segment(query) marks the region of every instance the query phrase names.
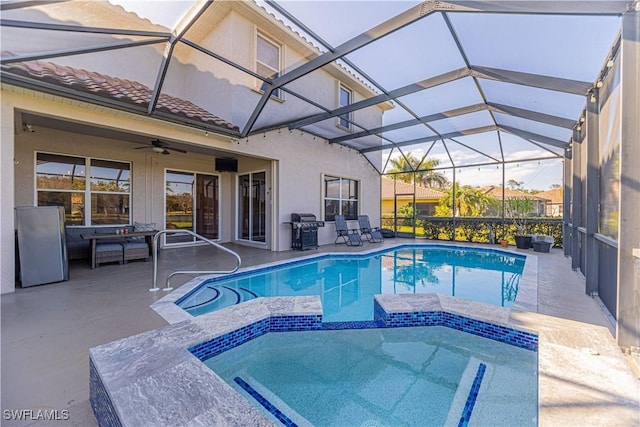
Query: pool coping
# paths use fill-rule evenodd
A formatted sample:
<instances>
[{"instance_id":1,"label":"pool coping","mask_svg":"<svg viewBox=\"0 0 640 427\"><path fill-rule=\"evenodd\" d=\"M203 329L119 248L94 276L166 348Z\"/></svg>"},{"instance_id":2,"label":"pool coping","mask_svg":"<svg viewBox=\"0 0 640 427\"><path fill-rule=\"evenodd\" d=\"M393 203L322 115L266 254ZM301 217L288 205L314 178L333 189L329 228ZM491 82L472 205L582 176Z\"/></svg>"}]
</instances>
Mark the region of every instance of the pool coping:
<instances>
[{"instance_id":1,"label":"pool coping","mask_svg":"<svg viewBox=\"0 0 640 427\"><path fill-rule=\"evenodd\" d=\"M322 315L320 297L313 296L260 298L90 349L91 389L91 403L99 423L111 425L274 425L217 375L203 364L189 349L206 342L226 336L244 327L273 318L284 319L317 317ZM606 328L515 309L509 309L437 294L375 295L375 302L387 313L443 313L537 335L538 355L538 425L574 425L579 418L581 425L635 425L640 407L639 398L640 386L629 370L623 355ZM613 374L616 379L615 383L609 379ZM575 410L581 410L577 419Z\"/></svg>"},{"instance_id":2,"label":"pool coping","mask_svg":"<svg viewBox=\"0 0 640 427\"><path fill-rule=\"evenodd\" d=\"M517 256L525 259L525 263L518 287L518 292L512 309L532 311L537 311L538 265L538 256L530 254L525 254L506 248L485 248L457 242L453 244L431 243L404 243L366 250L359 252L346 252L316 253L283 262L282 261L241 268L232 275L250 274L259 271L279 268L285 265L294 265L308 262L313 260L339 257L362 258L403 248L430 247L452 249L471 249L484 252L499 253ZM213 275L203 275L190 280L167 295L153 303L150 307L170 324L181 322L193 318L191 314L179 307L177 303L207 280L222 277L229 275L211 274Z\"/></svg>"}]
</instances>

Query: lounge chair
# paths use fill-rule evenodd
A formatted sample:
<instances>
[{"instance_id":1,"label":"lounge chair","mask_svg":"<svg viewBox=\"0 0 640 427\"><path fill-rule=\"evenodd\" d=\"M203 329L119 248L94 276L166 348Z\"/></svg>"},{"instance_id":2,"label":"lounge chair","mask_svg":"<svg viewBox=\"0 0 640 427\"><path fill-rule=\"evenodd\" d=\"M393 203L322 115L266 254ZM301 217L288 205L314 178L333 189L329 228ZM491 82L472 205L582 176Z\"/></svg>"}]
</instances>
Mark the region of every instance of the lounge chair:
<instances>
[{"instance_id":1,"label":"lounge chair","mask_svg":"<svg viewBox=\"0 0 640 427\"><path fill-rule=\"evenodd\" d=\"M360 234L358 234L357 230L348 228L345 217L342 215L335 215L335 225L336 229L337 237L334 243L345 243L349 246L362 246L363 244ZM338 242L341 238L343 242Z\"/></svg>"},{"instance_id":2,"label":"lounge chair","mask_svg":"<svg viewBox=\"0 0 640 427\"><path fill-rule=\"evenodd\" d=\"M379 243L384 241L380 228L371 228L368 215L358 215L358 220L360 231L361 236L364 236L370 242L375 243Z\"/></svg>"}]
</instances>

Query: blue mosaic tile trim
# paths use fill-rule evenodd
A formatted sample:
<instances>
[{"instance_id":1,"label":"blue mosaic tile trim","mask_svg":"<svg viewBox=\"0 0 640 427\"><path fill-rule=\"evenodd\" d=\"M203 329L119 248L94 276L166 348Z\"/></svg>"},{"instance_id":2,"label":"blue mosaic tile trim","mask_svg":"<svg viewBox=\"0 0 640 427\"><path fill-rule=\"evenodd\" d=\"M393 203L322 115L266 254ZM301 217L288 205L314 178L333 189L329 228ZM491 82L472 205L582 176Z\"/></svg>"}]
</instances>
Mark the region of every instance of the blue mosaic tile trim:
<instances>
[{"instance_id":1,"label":"blue mosaic tile trim","mask_svg":"<svg viewBox=\"0 0 640 427\"><path fill-rule=\"evenodd\" d=\"M458 425L458 427L467 427L469 423L472 413L486 369L486 364L480 363L475 377L464 407L462 415Z\"/></svg>"},{"instance_id":2,"label":"blue mosaic tile trim","mask_svg":"<svg viewBox=\"0 0 640 427\"><path fill-rule=\"evenodd\" d=\"M442 326L442 311L431 311L429 312L417 312L395 313L385 314L383 321L386 327L400 327L423 326Z\"/></svg>"},{"instance_id":3,"label":"blue mosaic tile trim","mask_svg":"<svg viewBox=\"0 0 640 427\"><path fill-rule=\"evenodd\" d=\"M110 397L98 373L92 360L90 358L90 403L99 426L114 427L122 427L122 424L113 405Z\"/></svg>"},{"instance_id":4,"label":"blue mosaic tile trim","mask_svg":"<svg viewBox=\"0 0 640 427\"><path fill-rule=\"evenodd\" d=\"M237 384L249 394L261 405L268 411L278 419L284 426L291 427L297 427L297 424L283 413L274 405L267 399L254 389L240 377L235 377L234 380Z\"/></svg>"},{"instance_id":5,"label":"blue mosaic tile trim","mask_svg":"<svg viewBox=\"0 0 640 427\"><path fill-rule=\"evenodd\" d=\"M468 318L450 313L445 312L441 314L443 320L442 325L451 328L494 340L532 351L537 351L538 347L538 335L529 333L506 327L478 320Z\"/></svg>"},{"instance_id":6,"label":"blue mosaic tile trim","mask_svg":"<svg viewBox=\"0 0 640 427\"><path fill-rule=\"evenodd\" d=\"M318 330L322 329L322 315L307 315L305 316L273 316L251 324L199 344L192 346L188 350L201 361L205 361L221 353L262 335L268 332L301 331L308 330Z\"/></svg>"},{"instance_id":7,"label":"blue mosaic tile trim","mask_svg":"<svg viewBox=\"0 0 640 427\"><path fill-rule=\"evenodd\" d=\"M251 324L236 330L191 347L188 350L202 362L214 356L264 334L269 331L269 318Z\"/></svg>"},{"instance_id":8,"label":"blue mosaic tile trim","mask_svg":"<svg viewBox=\"0 0 640 427\"><path fill-rule=\"evenodd\" d=\"M310 330L317 330L322 329L322 315L310 315L306 316L274 316L270 317L269 328L269 332L299 331Z\"/></svg>"},{"instance_id":9,"label":"blue mosaic tile trim","mask_svg":"<svg viewBox=\"0 0 640 427\"><path fill-rule=\"evenodd\" d=\"M380 322L384 324L386 324L387 316L387 314L377 301L376 301L374 297L374 308L373 306L374 321Z\"/></svg>"},{"instance_id":10,"label":"blue mosaic tile trim","mask_svg":"<svg viewBox=\"0 0 640 427\"><path fill-rule=\"evenodd\" d=\"M454 314L446 312L437 311L393 313L388 313L384 311L377 301L374 301L374 319L388 327L436 326L443 326L515 346L521 348L532 351L538 351L538 336L534 334Z\"/></svg>"},{"instance_id":11,"label":"blue mosaic tile trim","mask_svg":"<svg viewBox=\"0 0 640 427\"><path fill-rule=\"evenodd\" d=\"M385 328L384 323L377 321L347 321L343 322L326 322L322 324L322 330L334 330L357 329Z\"/></svg>"}]
</instances>

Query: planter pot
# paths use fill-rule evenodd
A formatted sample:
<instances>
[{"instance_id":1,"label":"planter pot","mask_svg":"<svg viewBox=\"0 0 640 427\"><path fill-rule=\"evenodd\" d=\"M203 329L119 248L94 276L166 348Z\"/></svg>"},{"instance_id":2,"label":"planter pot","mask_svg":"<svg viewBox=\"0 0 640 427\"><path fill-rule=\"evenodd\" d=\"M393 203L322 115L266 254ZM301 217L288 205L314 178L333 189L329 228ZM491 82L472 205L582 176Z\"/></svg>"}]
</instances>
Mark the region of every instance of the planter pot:
<instances>
[{"instance_id":1,"label":"planter pot","mask_svg":"<svg viewBox=\"0 0 640 427\"><path fill-rule=\"evenodd\" d=\"M504 248L508 247L508 241L504 240L502 241L500 241L500 242L501 247L505 247Z\"/></svg>"},{"instance_id":2,"label":"planter pot","mask_svg":"<svg viewBox=\"0 0 640 427\"><path fill-rule=\"evenodd\" d=\"M551 245L551 243L549 242L540 241L536 241L532 243L534 251L536 252L549 253Z\"/></svg>"},{"instance_id":3,"label":"planter pot","mask_svg":"<svg viewBox=\"0 0 640 427\"><path fill-rule=\"evenodd\" d=\"M515 236L516 246L519 249L530 249L532 244L532 237L530 236Z\"/></svg>"}]
</instances>

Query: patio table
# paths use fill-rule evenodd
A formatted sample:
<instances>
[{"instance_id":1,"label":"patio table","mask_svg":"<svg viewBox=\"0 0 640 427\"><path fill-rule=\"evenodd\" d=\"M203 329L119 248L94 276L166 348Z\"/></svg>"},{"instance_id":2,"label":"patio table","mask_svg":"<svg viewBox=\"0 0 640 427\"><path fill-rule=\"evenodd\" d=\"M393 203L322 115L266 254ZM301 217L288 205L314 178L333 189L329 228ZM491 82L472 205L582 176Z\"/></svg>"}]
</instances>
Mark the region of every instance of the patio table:
<instances>
[{"instance_id":1,"label":"patio table","mask_svg":"<svg viewBox=\"0 0 640 427\"><path fill-rule=\"evenodd\" d=\"M149 247L151 255L153 252L152 248L153 240L153 236L159 231L155 230L149 231L136 231L125 234L119 234L111 233L107 234L97 233L89 233L81 234L81 239L90 240L90 249L91 269L96 269L96 245L98 240L103 240L107 239L112 241L117 240L127 241L129 238L136 237L144 237Z\"/></svg>"}]
</instances>

